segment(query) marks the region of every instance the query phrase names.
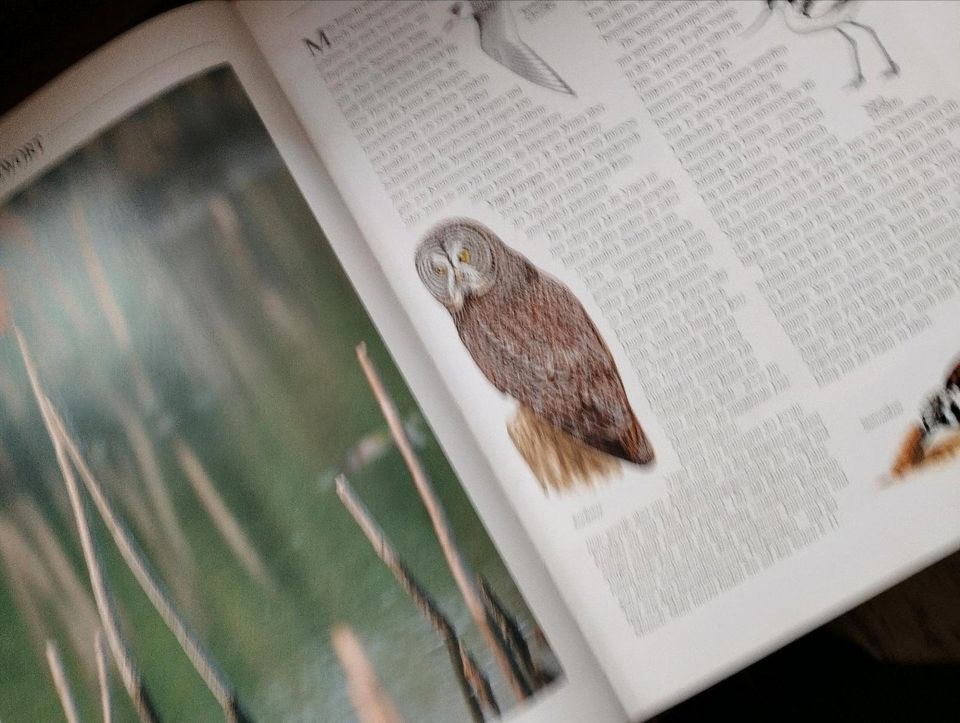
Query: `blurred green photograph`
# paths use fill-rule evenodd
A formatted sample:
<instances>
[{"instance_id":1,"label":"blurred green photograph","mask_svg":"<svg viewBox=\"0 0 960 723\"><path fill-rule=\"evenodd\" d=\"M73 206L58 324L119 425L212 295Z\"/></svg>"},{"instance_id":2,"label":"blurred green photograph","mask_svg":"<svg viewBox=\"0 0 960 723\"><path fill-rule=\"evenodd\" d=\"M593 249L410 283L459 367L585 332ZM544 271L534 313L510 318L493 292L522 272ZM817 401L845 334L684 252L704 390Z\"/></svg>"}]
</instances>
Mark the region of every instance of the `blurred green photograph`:
<instances>
[{"instance_id":1,"label":"blurred green photograph","mask_svg":"<svg viewBox=\"0 0 960 723\"><path fill-rule=\"evenodd\" d=\"M6 723L66 720L161 721L482 721L496 718L562 678L558 662L270 137L231 68L222 65L175 86L112 125L0 205L0 643L0 719Z\"/></svg>"}]
</instances>

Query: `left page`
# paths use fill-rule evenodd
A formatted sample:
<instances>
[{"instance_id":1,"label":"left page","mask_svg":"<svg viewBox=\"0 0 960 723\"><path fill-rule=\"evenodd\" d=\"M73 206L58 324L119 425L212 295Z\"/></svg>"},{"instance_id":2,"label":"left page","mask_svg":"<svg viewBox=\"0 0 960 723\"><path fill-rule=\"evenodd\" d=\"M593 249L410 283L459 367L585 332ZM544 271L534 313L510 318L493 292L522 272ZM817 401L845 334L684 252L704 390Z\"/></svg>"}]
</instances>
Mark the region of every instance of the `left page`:
<instances>
[{"instance_id":1,"label":"left page","mask_svg":"<svg viewBox=\"0 0 960 723\"><path fill-rule=\"evenodd\" d=\"M210 720L222 714L248 720L463 720L499 711L524 720L582 720L577 701L590 701L593 720L620 721L624 716L513 518L489 485L452 406L430 385L433 374L361 238L231 6L224 3L185 8L139 28L80 65L0 123L0 265L5 309L0 359L0 720L54 720L73 705L84 719L98 718L102 690L119 719ZM488 614L510 622L499 643L477 625L464 587L401 457L355 351L361 343L399 413L404 431L432 483L462 569L468 569ZM335 479L345 471L359 505L341 504ZM462 485L430 427L473 477Z\"/></svg>"}]
</instances>

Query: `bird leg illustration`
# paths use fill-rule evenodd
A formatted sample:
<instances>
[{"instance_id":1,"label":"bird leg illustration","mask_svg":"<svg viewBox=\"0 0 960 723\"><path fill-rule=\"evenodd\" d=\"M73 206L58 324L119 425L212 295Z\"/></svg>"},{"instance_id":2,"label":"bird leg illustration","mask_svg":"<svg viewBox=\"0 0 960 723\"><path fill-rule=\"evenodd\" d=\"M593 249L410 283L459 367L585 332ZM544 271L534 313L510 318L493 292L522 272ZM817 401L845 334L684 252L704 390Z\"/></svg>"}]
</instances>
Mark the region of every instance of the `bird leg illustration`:
<instances>
[{"instance_id":1,"label":"bird leg illustration","mask_svg":"<svg viewBox=\"0 0 960 723\"><path fill-rule=\"evenodd\" d=\"M854 79L849 83L848 87L854 88L858 88L863 85L865 81L865 77L862 72L862 68L859 55L858 47L855 39L839 27L834 28L850 45L856 72Z\"/></svg>"},{"instance_id":2,"label":"bird leg illustration","mask_svg":"<svg viewBox=\"0 0 960 723\"><path fill-rule=\"evenodd\" d=\"M480 46L484 53L510 71L533 83L557 92L576 95L569 85L520 37L510 3L499 0L459 0L448 8L452 17L444 24L444 30L449 32L459 18L475 21L479 29Z\"/></svg>"},{"instance_id":3,"label":"bird leg illustration","mask_svg":"<svg viewBox=\"0 0 960 723\"><path fill-rule=\"evenodd\" d=\"M875 29L857 21L849 20L847 24L866 30L871 35L884 56L888 64L888 68L883 74L888 77L899 75L900 69L898 65L893 59L888 51L880 39L878 34Z\"/></svg>"},{"instance_id":4,"label":"bird leg illustration","mask_svg":"<svg viewBox=\"0 0 960 723\"><path fill-rule=\"evenodd\" d=\"M751 24L741 33L741 37L751 35L760 29L773 14L775 9L779 9L782 13L787 28L797 34L806 35L834 29L850 45L855 71L854 79L846 87L859 88L865 83L857 40L848 31L852 28L858 28L869 33L886 60L888 67L882 74L887 77L899 76L900 69L883 43L875 29L852 18L860 6L862 0L824 0L820 2L813 0L766 0L766 7Z\"/></svg>"}]
</instances>

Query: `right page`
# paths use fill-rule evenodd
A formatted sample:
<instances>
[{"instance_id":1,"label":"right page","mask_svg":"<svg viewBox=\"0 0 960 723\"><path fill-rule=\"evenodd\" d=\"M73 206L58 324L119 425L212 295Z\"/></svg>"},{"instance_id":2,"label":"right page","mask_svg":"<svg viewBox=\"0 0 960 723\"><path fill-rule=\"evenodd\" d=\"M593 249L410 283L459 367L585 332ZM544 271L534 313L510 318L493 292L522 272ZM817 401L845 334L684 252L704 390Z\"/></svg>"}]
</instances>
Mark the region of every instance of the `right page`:
<instances>
[{"instance_id":1,"label":"right page","mask_svg":"<svg viewBox=\"0 0 960 723\"><path fill-rule=\"evenodd\" d=\"M959 544L960 340L956 335L960 273L960 95L953 71L960 42L960 4L942 2L494 2L244 5L240 7L355 217L475 434L631 716L651 715L945 554Z\"/></svg>"}]
</instances>

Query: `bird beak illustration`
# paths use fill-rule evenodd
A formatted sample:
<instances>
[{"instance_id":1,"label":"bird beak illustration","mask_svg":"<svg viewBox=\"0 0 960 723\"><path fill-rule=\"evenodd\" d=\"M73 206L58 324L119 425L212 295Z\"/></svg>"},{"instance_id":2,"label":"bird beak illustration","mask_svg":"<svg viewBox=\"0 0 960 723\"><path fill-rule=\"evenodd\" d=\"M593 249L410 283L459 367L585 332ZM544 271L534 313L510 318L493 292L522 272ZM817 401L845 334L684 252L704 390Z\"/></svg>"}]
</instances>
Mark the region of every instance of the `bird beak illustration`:
<instances>
[{"instance_id":1,"label":"bird beak illustration","mask_svg":"<svg viewBox=\"0 0 960 723\"><path fill-rule=\"evenodd\" d=\"M773 13L773 9L772 5L768 5L765 9L763 9L751 25L739 34L739 37L747 37L757 32L769 19Z\"/></svg>"},{"instance_id":2,"label":"bird beak illustration","mask_svg":"<svg viewBox=\"0 0 960 723\"><path fill-rule=\"evenodd\" d=\"M452 5L449 10L451 16L444 25L443 28L444 33L449 33L453 28L456 22L462 17L461 13L462 13L463 6L461 2L457 2Z\"/></svg>"},{"instance_id":3,"label":"bird beak illustration","mask_svg":"<svg viewBox=\"0 0 960 723\"><path fill-rule=\"evenodd\" d=\"M455 271L453 275L448 276L448 294L451 301L451 305L454 310L458 311L463 308L464 300L464 291L461 285L462 279L462 275L460 271Z\"/></svg>"}]
</instances>

